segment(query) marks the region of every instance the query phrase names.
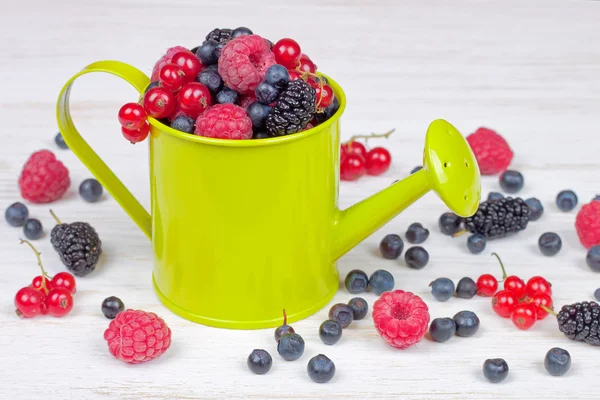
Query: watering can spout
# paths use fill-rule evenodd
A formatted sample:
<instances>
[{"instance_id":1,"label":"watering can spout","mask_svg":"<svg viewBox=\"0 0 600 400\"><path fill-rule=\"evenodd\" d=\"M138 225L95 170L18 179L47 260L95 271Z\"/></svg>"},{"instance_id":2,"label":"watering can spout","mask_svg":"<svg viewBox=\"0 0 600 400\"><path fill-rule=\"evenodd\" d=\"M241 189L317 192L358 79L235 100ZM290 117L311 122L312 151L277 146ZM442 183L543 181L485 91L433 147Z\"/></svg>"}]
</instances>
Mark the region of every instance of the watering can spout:
<instances>
[{"instance_id":1,"label":"watering can spout","mask_svg":"<svg viewBox=\"0 0 600 400\"><path fill-rule=\"evenodd\" d=\"M336 260L368 236L393 218L430 190L434 190L449 208L459 216L466 217L473 215L477 211L481 193L479 168L470 147L458 130L445 120L438 119L432 122L427 130L423 160L423 168L404 179L396 182L384 190L340 212L336 221L333 251L333 259Z\"/></svg>"}]
</instances>

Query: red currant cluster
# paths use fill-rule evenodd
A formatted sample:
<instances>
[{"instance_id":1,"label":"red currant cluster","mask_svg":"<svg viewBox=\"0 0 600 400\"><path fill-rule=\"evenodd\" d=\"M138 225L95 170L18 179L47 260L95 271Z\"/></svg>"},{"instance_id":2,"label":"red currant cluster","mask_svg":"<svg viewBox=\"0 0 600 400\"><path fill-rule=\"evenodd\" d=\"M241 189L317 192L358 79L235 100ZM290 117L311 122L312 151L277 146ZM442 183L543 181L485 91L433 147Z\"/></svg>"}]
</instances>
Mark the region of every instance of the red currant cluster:
<instances>
[{"instance_id":1,"label":"red currant cluster","mask_svg":"<svg viewBox=\"0 0 600 400\"><path fill-rule=\"evenodd\" d=\"M376 147L369 150L360 142L355 140L361 138L366 139L380 137L388 137L395 131L393 129L383 134L359 135L354 136L347 142L341 144L340 153L340 179L347 181L354 181L366 174L373 175L380 175L387 171L391 164L391 155L388 150L383 147Z\"/></svg>"},{"instance_id":2,"label":"red currant cluster","mask_svg":"<svg viewBox=\"0 0 600 400\"><path fill-rule=\"evenodd\" d=\"M41 261L40 254L30 242L24 240L20 241L29 245L36 255L42 274L34 278L29 286L22 288L16 293L14 301L17 315L26 318L30 318L47 314L57 317L61 317L67 314L72 310L74 302L73 297L76 291L76 287L75 278L69 273L65 272L61 272L51 277L45 271Z\"/></svg>"}]
</instances>

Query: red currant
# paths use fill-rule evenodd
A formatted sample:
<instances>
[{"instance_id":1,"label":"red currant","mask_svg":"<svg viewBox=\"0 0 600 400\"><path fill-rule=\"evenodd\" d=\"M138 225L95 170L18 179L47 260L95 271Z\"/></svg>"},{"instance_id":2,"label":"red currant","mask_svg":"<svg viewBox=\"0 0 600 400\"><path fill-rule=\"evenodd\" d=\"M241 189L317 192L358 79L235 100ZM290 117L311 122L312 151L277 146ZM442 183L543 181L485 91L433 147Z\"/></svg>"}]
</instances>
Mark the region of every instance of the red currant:
<instances>
[{"instance_id":1,"label":"red currant","mask_svg":"<svg viewBox=\"0 0 600 400\"><path fill-rule=\"evenodd\" d=\"M490 274L483 274L478 278L477 283L477 294L481 296L485 296L489 297L494 295L498 288L498 282L496 278Z\"/></svg>"},{"instance_id":2,"label":"red currant","mask_svg":"<svg viewBox=\"0 0 600 400\"><path fill-rule=\"evenodd\" d=\"M316 92L316 97L317 101L316 108L326 108L333 103L334 97L333 89L329 85L325 84L321 87L317 82L317 87L315 88Z\"/></svg>"},{"instance_id":3,"label":"red currant","mask_svg":"<svg viewBox=\"0 0 600 400\"><path fill-rule=\"evenodd\" d=\"M535 323L537 319L536 307L532 304L528 303L519 303L513 310L511 314L511 319L513 323L517 327L522 330L526 330L532 327Z\"/></svg>"},{"instance_id":4,"label":"red currant","mask_svg":"<svg viewBox=\"0 0 600 400\"><path fill-rule=\"evenodd\" d=\"M76 294L76 283L75 279L73 275L67 272L60 272L53 276L52 282L50 286L52 288L57 288L61 287L69 290L71 294Z\"/></svg>"},{"instance_id":5,"label":"red currant","mask_svg":"<svg viewBox=\"0 0 600 400\"><path fill-rule=\"evenodd\" d=\"M367 152L366 159L366 167L368 175L381 175L389 169L391 162L391 156L389 152L385 148L381 147L376 147Z\"/></svg>"},{"instance_id":6,"label":"red currant","mask_svg":"<svg viewBox=\"0 0 600 400\"><path fill-rule=\"evenodd\" d=\"M175 107L175 98L171 92L161 87L154 87L145 94L143 102L144 108L148 115L154 118L160 119L169 116Z\"/></svg>"},{"instance_id":7,"label":"red currant","mask_svg":"<svg viewBox=\"0 0 600 400\"><path fill-rule=\"evenodd\" d=\"M44 313L46 308L44 303L45 295L39 290L37 290L32 287L24 287L17 292L14 299L14 304L16 308L16 312L19 317L31 318Z\"/></svg>"},{"instance_id":8,"label":"red currant","mask_svg":"<svg viewBox=\"0 0 600 400\"><path fill-rule=\"evenodd\" d=\"M73 306L73 298L70 290L64 287L60 287L51 289L46 298L45 303L49 314L56 317L61 317L67 314L72 310Z\"/></svg>"},{"instance_id":9,"label":"red currant","mask_svg":"<svg viewBox=\"0 0 600 400\"><path fill-rule=\"evenodd\" d=\"M364 159L366 159L367 153L365 146L361 143L357 141L353 141L346 143L342 144L342 147L346 154L353 154L358 155Z\"/></svg>"},{"instance_id":10,"label":"red currant","mask_svg":"<svg viewBox=\"0 0 600 400\"><path fill-rule=\"evenodd\" d=\"M510 317L513 310L518 304L518 300L515 294L508 290L502 290L495 293L492 297L492 309L500 316L506 318Z\"/></svg>"},{"instance_id":11,"label":"red currant","mask_svg":"<svg viewBox=\"0 0 600 400\"><path fill-rule=\"evenodd\" d=\"M149 131L149 124L146 123L142 128L135 130L129 130L125 128L121 129L123 135L127 140L133 144L145 140L148 135Z\"/></svg>"},{"instance_id":12,"label":"red currant","mask_svg":"<svg viewBox=\"0 0 600 400\"><path fill-rule=\"evenodd\" d=\"M314 73L317 71L317 67L307 55L303 54L302 55L299 60L300 64L298 67L298 71L305 72Z\"/></svg>"},{"instance_id":13,"label":"red currant","mask_svg":"<svg viewBox=\"0 0 600 400\"><path fill-rule=\"evenodd\" d=\"M52 286L52 280L46 277L45 279L40 275L33 278L31 286L32 287L37 290L42 291L45 295ZM45 291L43 288L42 282L44 281L45 280Z\"/></svg>"},{"instance_id":14,"label":"red currant","mask_svg":"<svg viewBox=\"0 0 600 400\"><path fill-rule=\"evenodd\" d=\"M527 296L532 297L537 294L545 293L552 297L551 284L544 278L540 276L534 276L528 280L526 287L526 292Z\"/></svg>"},{"instance_id":15,"label":"red currant","mask_svg":"<svg viewBox=\"0 0 600 400\"><path fill-rule=\"evenodd\" d=\"M366 172L366 167L364 159L360 156L355 154L347 154L344 159L344 160L340 165L340 179L347 181L354 181L358 179L363 176Z\"/></svg>"},{"instance_id":16,"label":"red currant","mask_svg":"<svg viewBox=\"0 0 600 400\"><path fill-rule=\"evenodd\" d=\"M289 69L294 69L296 68L301 57L302 56L301 49L298 43L292 39L288 38L284 38L276 42L272 50L275 55L275 59L277 63Z\"/></svg>"},{"instance_id":17,"label":"red currant","mask_svg":"<svg viewBox=\"0 0 600 400\"><path fill-rule=\"evenodd\" d=\"M127 129L132 130L140 129L146 121L147 116L145 111L143 107L139 104L135 103L127 103L121 107L118 113L118 118L121 126Z\"/></svg>"},{"instance_id":18,"label":"red currant","mask_svg":"<svg viewBox=\"0 0 600 400\"><path fill-rule=\"evenodd\" d=\"M209 89L203 84L196 82L190 82L183 86L178 95L178 105L185 114L194 119L198 118L211 104L211 95Z\"/></svg>"},{"instance_id":19,"label":"red currant","mask_svg":"<svg viewBox=\"0 0 600 400\"><path fill-rule=\"evenodd\" d=\"M198 74L202 70L203 66L199 60L193 53L185 51L176 53L172 58L171 62L179 66L182 70L184 74L184 80L187 84L187 82L191 82L195 80Z\"/></svg>"},{"instance_id":20,"label":"red currant","mask_svg":"<svg viewBox=\"0 0 600 400\"><path fill-rule=\"evenodd\" d=\"M552 310L553 304L552 298L548 294L544 293L539 293L530 298L531 303L535 305L537 314L537 319L540 320L546 318L548 315L548 311L541 307L542 306Z\"/></svg>"},{"instance_id":21,"label":"red currant","mask_svg":"<svg viewBox=\"0 0 600 400\"><path fill-rule=\"evenodd\" d=\"M302 79L302 74L298 71L294 69L289 69L291 70L288 70L290 77L290 81L301 79Z\"/></svg>"},{"instance_id":22,"label":"red currant","mask_svg":"<svg viewBox=\"0 0 600 400\"><path fill-rule=\"evenodd\" d=\"M526 294L526 286L524 281L520 278L516 276L512 275L507 277L504 281L504 289L514 292L518 299L523 298Z\"/></svg>"},{"instance_id":23,"label":"red currant","mask_svg":"<svg viewBox=\"0 0 600 400\"><path fill-rule=\"evenodd\" d=\"M183 70L179 65L172 63L168 63L162 67L159 73L159 81L162 86L166 89L174 92L180 89L184 83L185 79L185 74Z\"/></svg>"}]
</instances>

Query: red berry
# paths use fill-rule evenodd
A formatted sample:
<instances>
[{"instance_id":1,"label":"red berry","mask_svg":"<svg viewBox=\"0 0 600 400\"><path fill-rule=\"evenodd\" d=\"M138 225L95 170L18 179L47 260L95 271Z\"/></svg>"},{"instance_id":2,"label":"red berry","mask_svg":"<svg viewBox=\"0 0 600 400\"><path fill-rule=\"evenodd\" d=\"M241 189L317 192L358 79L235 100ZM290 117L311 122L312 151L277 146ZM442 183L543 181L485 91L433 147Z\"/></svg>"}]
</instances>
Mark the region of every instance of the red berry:
<instances>
[{"instance_id":1,"label":"red berry","mask_svg":"<svg viewBox=\"0 0 600 400\"><path fill-rule=\"evenodd\" d=\"M523 298L526 294L526 286L524 281L520 278L516 276L512 275L507 277L504 281L504 289L512 291L516 296L519 299Z\"/></svg>"},{"instance_id":2,"label":"red berry","mask_svg":"<svg viewBox=\"0 0 600 400\"><path fill-rule=\"evenodd\" d=\"M477 294L481 296L485 296L489 297L494 295L498 288L498 283L497 279L493 276L489 274L483 274L478 278L477 283Z\"/></svg>"},{"instance_id":3,"label":"red berry","mask_svg":"<svg viewBox=\"0 0 600 400\"><path fill-rule=\"evenodd\" d=\"M530 298L531 303L535 305L537 314L537 319L539 320L543 319L547 317L549 313L543 308L540 306L544 306L545 308L552 309L553 305L552 298L548 294L544 293L539 293Z\"/></svg>"},{"instance_id":4,"label":"red berry","mask_svg":"<svg viewBox=\"0 0 600 400\"><path fill-rule=\"evenodd\" d=\"M361 156L354 154L347 154L344 158L340 165L340 179L347 181L354 181L365 175L366 171L366 165L364 160Z\"/></svg>"},{"instance_id":5,"label":"red berry","mask_svg":"<svg viewBox=\"0 0 600 400\"><path fill-rule=\"evenodd\" d=\"M191 82L184 85L180 91L177 98L178 104L182 111L191 118L196 119L212 104L210 91L206 86L198 82Z\"/></svg>"},{"instance_id":6,"label":"red berry","mask_svg":"<svg viewBox=\"0 0 600 400\"><path fill-rule=\"evenodd\" d=\"M575 224L578 236L580 241L585 248L588 249L596 245L600 245L600 201L593 201L588 204L583 205L577 215Z\"/></svg>"},{"instance_id":7,"label":"red berry","mask_svg":"<svg viewBox=\"0 0 600 400\"><path fill-rule=\"evenodd\" d=\"M511 313L518 303L518 299L514 292L507 290L501 290L494 294L492 298L492 309L500 316L506 318L510 317Z\"/></svg>"},{"instance_id":8,"label":"red berry","mask_svg":"<svg viewBox=\"0 0 600 400\"><path fill-rule=\"evenodd\" d=\"M347 154L355 154L360 156L364 159L366 159L367 153L365 146L361 143L357 141L353 141L346 143L342 144L342 148L344 149Z\"/></svg>"},{"instance_id":9,"label":"red berry","mask_svg":"<svg viewBox=\"0 0 600 400\"><path fill-rule=\"evenodd\" d=\"M129 130L123 127L121 129L123 135L129 142L133 143L137 143L145 140L148 135L149 131L149 125L147 122L142 128L135 130Z\"/></svg>"},{"instance_id":10,"label":"red berry","mask_svg":"<svg viewBox=\"0 0 600 400\"><path fill-rule=\"evenodd\" d=\"M182 68L176 64L172 63L169 63L162 67L159 73L159 81L165 89L170 90L172 93L180 89L184 83L185 78L185 74Z\"/></svg>"},{"instance_id":11,"label":"red berry","mask_svg":"<svg viewBox=\"0 0 600 400\"><path fill-rule=\"evenodd\" d=\"M199 72L203 69L203 65L196 56L192 53L188 51L182 51L177 53L172 57L171 62L179 66L182 70L184 74L184 82L191 82L195 80Z\"/></svg>"},{"instance_id":12,"label":"red berry","mask_svg":"<svg viewBox=\"0 0 600 400\"><path fill-rule=\"evenodd\" d=\"M317 67L307 55L303 54L302 55L299 61L300 65L298 66L298 70L302 72L305 72L314 73L317 71Z\"/></svg>"},{"instance_id":13,"label":"red berry","mask_svg":"<svg viewBox=\"0 0 600 400\"><path fill-rule=\"evenodd\" d=\"M14 304L16 308L16 312L19 317L31 318L45 313L45 307L44 302L45 296L42 292L31 287L24 287L17 292L14 299Z\"/></svg>"},{"instance_id":14,"label":"red berry","mask_svg":"<svg viewBox=\"0 0 600 400\"><path fill-rule=\"evenodd\" d=\"M45 302L48 313L49 314L56 317L61 317L67 314L72 310L73 306L73 298L71 293L69 289L61 287L51 289L46 298Z\"/></svg>"},{"instance_id":15,"label":"red berry","mask_svg":"<svg viewBox=\"0 0 600 400\"><path fill-rule=\"evenodd\" d=\"M260 83L264 80L266 72L272 65L276 64L275 56L266 41L260 35L243 35L230 40L224 47L218 60L218 73L222 78L227 87L243 95L247 95L253 93Z\"/></svg>"},{"instance_id":16,"label":"red berry","mask_svg":"<svg viewBox=\"0 0 600 400\"><path fill-rule=\"evenodd\" d=\"M58 288L60 287L65 288L69 290L71 294L76 294L76 283L75 279L73 275L67 272L61 272L53 276L50 287L54 288Z\"/></svg>"},{"instance_id":17,"label":"red berry","mask_svg":"<svg viewBox=\"0 0 600 400\"><path fill-rule=\"evenodd\" d=\"M184 47L180 46L176 46L168 49L164 55L155 63L152 73L151 77L151 81L157 81L159 74L160 70L165 64L169 63L174 55L178 53L183 51L192 53Z\"/></svg>"},{"instance_id":18,"label":"red berry","mask_svg":"<svg viewBox=\"0 0 600 400\"><path fill-rule=\"evenodd\" d=\"M302 56L301 49L298 43L292 39L288 38L284 38L276 42L272 50L275 55L275 59L277 63L289 69L294 69L296 68L301 57Z\"/></svg>"},{"instance_id":19,"label":"red berry","mask_svg":"<svg viewBox=\"0 0 600 400\"><path fill-rule=\"evenodd\" d=\"M544 278L540 276L534 276L528 280L526 287L526 295L533 298L537 294L542 294L544 293L552 296L551 284Z\"/></svg>"},{"instance_id":20,"label":"red berry","mask_svg":"<svg viewBox=\"0 0 600 400\"><path fill-rule=\"evenodd\" d=\"M391 162L391 156L389 152L385 148L381 147L376 147L368 151L366 158L366 170L369 175L381 175L389 169Z\"/></svg>"},{"instance_id":21,"label":"red berry","mask_svg":"<svg viewBox=\"0 0 600 400\"><path fill-rule=\"evenodd\" d=\"M139 104L135 103L127 103L121 107L118 114L118 118L121 126L127 129L132 130L140 129L146 121L147 116L145 111L143 107Z\"/></svg>"},{"instance_id":22,"label":"red berry","mask_svg":"<svg viewBox=\"0 0 600 400\"><path fill-rule=\"evenodd\" d=\"M513 310L511 314L511 319L513 323L517 327L522 330L526 330L532 327L535 323L537 319L536 307L532 304L528 303L519 303Z\"/></svg>"},{"instance_id":23,"label":"red berry","mask_svg":"<svg viewBox=\"0 0 600 400\"><path fill-rule=\"evenodd\" d=\"M290 77L290 81L291 81L303 78L302 77L302 74L298 71L294 69L289 69L291 70L288 70Z\"/></svg>"},{"instance_id":24,"label":"red berry","mask_svg":"<svg viewBox=\"0 0 600 400\"><path fill-rule=\"evenodd\" d=\"M210 108L197 119L194 133L199 136L223 139L244 140L252 138L252 122L244 109L231 103L225 104L217 104Z\"/></svg>"},{"instance_id":25,"label":"red berry","mask_svg":"<svg viewBox=\"0 0 600 400\"><path fill-rule=\"evenodd\" d=\"M318 108L326 108L333 103L334 97L333 89L329 85L325 84L321 87L317 82L316 93L316 97L317 101L316 106Z\"/></svg>"},{"instance_id":26,"label":"red berry","mask_svg":"<svg viewBox=\"0 0 600 400\"><path fill-rule=\"evenodd\" d=\"M37 290L41 291L45 295L52 286L52 280L48 278L45 278L45 285L46 289L44 292L42 284L43 278L41 275L33 278L31 286L32 287Z\"/></svg>"},{"instance_id":27,"label":"red berry","mask_svg":"<svg viewBox=\"0 0 600 400\"><path fill-rule=\"evenodd\" d=\"M154 118L160 119L169 116L175 107L175 98L171 92L161 87L154 87L145 94L143 102L144 108L148 115Z\"/></svg>"},{"instance_id":28,"label":"red berry","mask_svg":"<svg viewBox=\"0 0 600 400\"><path fill-rule=\"evenodd\" d=\"M513 153L504 138L492 130L485 128L480 128L474 133L468 135L466 139L471 147L476 158L482 175L493 175L505 171L508 167L513 157Z\"/></svg>"},{"instance_id":29,"label":"red berry","mask_svg":"<svg viewBox=\"0 0 600 400\"><path fill-rule=\"evenodd\" d=\"M32 154L24 166L18 182L22 197L27 200L33 203L49 203L59 199L67 190L71 183L68 169L57 159L53 153L48 150L41 150Z\"/></svg>"}]
</instances>

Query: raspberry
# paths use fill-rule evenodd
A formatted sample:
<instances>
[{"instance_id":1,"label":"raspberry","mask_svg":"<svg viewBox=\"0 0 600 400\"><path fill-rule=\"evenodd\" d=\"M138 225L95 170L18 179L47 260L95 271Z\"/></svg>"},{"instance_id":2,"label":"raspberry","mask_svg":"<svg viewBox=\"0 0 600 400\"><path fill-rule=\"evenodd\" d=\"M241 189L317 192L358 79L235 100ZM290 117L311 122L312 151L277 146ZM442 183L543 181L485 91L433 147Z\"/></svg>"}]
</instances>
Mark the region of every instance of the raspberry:
<instances>
[{"instance_id":1,"label":"raspberry","mask_svg":"<svg viewBox=\"0 0 600 400\"><path fill-rule=\"evenodd\" d=\"M247 115L245 109L230 103L225 104L217 104L208 109L201 115L197 118L196 125L195 134L201 136L224 139L250 139L252 136L252 123L250 119Z\"/></svg>"},{"instance_id":2,"label":"raspberry","mask_svg":"<svg viewBox=\"0 0 600 400\"><path fill-rule=\"evenodd\" d=\"M269 46L262 37L255 35L244 35L231 40L226 44L222 51L218 64L218 71L224 81L228 87L242 94L252 93L264 78L268 68L275 64L275 57Z\"/></svg>"},{"instance_id":3,"label":"raspberry","mask_svg":"<svg viewBox=\"0 0 600 400\"><path fill-rule=\"evenodd\" d=\"M136 364L148 361L158 357L168 349L171 343L171 331L163 320L154 313L137 310L128 309L118 314L115 319L110 322L109 326L104 333L104 339L108 342L109 352L118 359L127 363Z\"/></svg>"},{"instance_id":4,"label":"raspberry","mask_svg":"<svg viewBox=\"0 0 600 400\"><path fill-rule=\"evenodd\" d=\"M18 181L21 192L23 198L34 203L47 203L52 202L58 199L66 192L70 185L69 171L55 156L50 150L42 150L32 154L24 166Z\"/></svg>"},{"instance_id":5,"label":"raspberry","mask_svg":"<svg viewBox=\"0 0 600 400\"><path fill-rule=\"evenodd\" d=\"M173 56L177 53L182 51L191 52L184 47L180 46L175 46L168 49L164 55L156 62L152 72L151 81L157 81L159 77L159 73L163 66L171 62Z\"/></svg>"},{"instance_id":6,"label":"raspberry","mask_svg":"<svg viewBox=\"0 0 600 400\"><path fill-rule=\"evenodd\" d=\"M430 318L427 306L421 298L410 292L406 292L401 290L396 290L383 293L379 299L373 304L373 310L372 315L375 326L382 338L392 346L401 349L405 349L420 341L424 336L427 331Z\"/></svg>"},{"instance_id":7,"label":"raspberry","mask_svg":"<svg viewBox=\"0 0 600 400\"><path fill-rule=\"evenodd\" d=\"M592 201L581 208L577 215L575 225L580 241L584 247L588 249L595 245L600 245L600 201Z\"/></svg>"},{"instance_id":8,"label":"raspberry","mask_svg":"<svg viewBox=\"0 0 600 400\"><path fill-rule=\"evenodd\" d=\"M507 169L513 157L513 153L505 139L492 130L485 128L479 128L477 131L467 136L467 140L476 158L482 175L492 175L500 173Z\"/></svg>"}]
</instances>

